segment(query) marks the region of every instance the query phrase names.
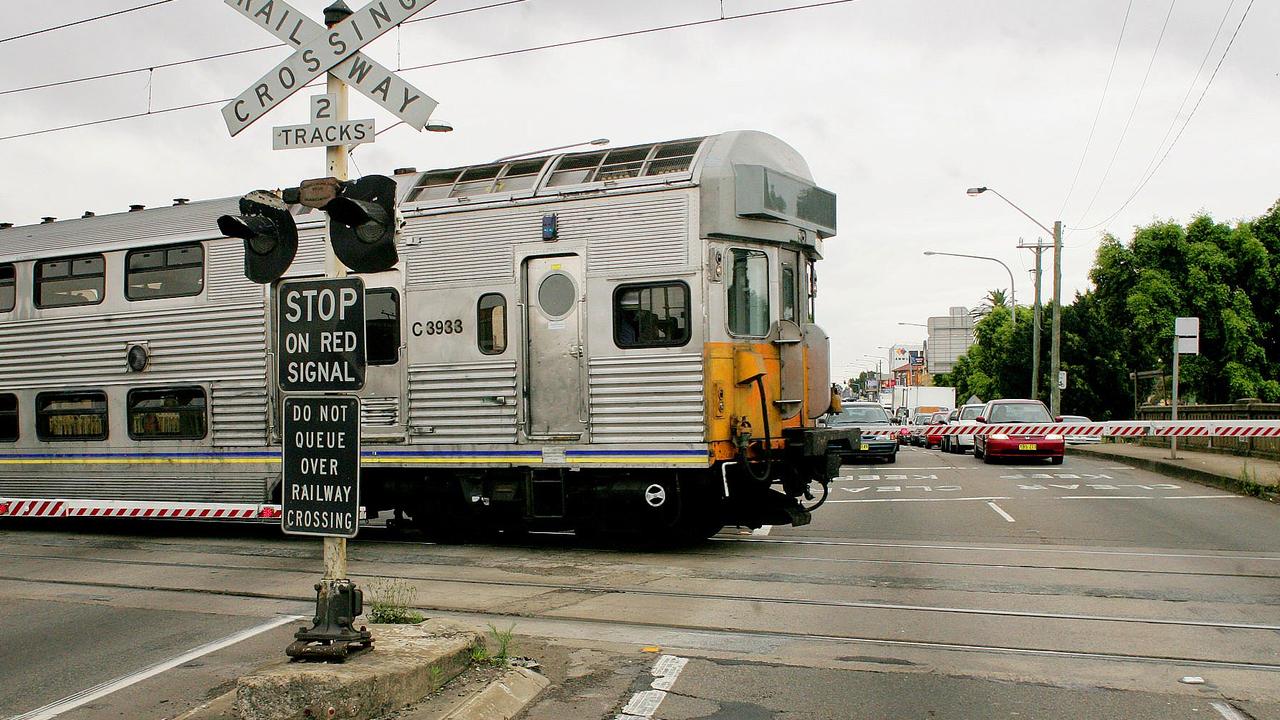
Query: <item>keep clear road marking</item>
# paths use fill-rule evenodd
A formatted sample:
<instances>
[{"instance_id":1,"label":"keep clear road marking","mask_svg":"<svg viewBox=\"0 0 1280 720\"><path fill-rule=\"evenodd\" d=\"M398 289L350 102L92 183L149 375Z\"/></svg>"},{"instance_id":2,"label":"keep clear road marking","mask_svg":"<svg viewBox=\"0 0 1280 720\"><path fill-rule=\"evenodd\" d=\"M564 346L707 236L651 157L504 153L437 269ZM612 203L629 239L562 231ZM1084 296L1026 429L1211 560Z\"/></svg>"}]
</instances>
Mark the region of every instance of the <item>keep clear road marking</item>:
<instances>
[{"instance_id":1,"label":"keep clear road marking","mask_svg":"<svg viewBox=\"0 0 1280 720\"><path fill-rule=\"evenodd\" d=\"M772 525L762 525L761 527L753 529L751 532L751 535L756 536L767 536L771 533Z\"/></svg>"},{"instance_id":2,"label":"keep clear road marking","mask_svg":"<svg viewBox=\"0 0 1280 720\"><path fill-rule=\"evenodd\" d=\"M1002 509L993 501L988 501L986 504L994 511L1010 523L1014 523L1015 519Z\"/></svg>"},{"instance_id":3,"label":"keep clear road marking","mask_svg":"<svg viewBox=\"0 0 1280 720\"><path fill-rule=\"evenodd\" d=\"M651 669L651 674L654 678L648 690L636 692L624 707L621 714L616 716L614 720L648 720L653 717L671 689L688 661L687 658L669 655L662 655Z\"/></svg>"},{"instance_id":4,"label":"keep clear road marking","mask_svg":"<svg viewBox=\"0 0 1280 720\"><path fill-rule=\"evenodd\" d=\"M204 656L285 624L301 620L303 616L290 615L282 616L223 638L194 648L178 656L84 690L42 707L14 717L8 720L48 720L127 687Z\"/></svg>"}]
</instances>

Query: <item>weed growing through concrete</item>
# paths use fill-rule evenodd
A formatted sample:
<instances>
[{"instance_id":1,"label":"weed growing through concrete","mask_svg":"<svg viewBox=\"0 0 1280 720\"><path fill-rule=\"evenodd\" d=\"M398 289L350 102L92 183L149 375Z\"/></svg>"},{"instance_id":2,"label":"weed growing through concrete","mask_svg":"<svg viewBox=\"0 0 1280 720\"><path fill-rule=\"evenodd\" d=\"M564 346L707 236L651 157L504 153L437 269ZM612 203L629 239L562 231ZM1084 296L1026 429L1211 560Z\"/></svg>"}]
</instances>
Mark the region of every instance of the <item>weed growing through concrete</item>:
<instances>
[{"instance_id":1,"label":"weed growing through concrete","mask_svg":"<svg viewBox=\"0 0 1280 720\"><path fill-rule=\"evenodd\" d=\"M491 622L488 626L498 650L494 660L495 664L506 664L510 656L509 652L514 632L514 624L506 630L500 630Z\"/></svg>"},{"instance_id":2,"label":"weed growing through concrete","mask_svg":"<svg viewBox=\"0 0 1280 720\"><path fill-rule=\"evenodd\" d=\"M370 623L381 624L415 624L424 621L424 616L411 607L416 599L416 591L411 584L404 580L377 580L369 582L370 606L368 615Z\"/></svg>"}]
</instances>

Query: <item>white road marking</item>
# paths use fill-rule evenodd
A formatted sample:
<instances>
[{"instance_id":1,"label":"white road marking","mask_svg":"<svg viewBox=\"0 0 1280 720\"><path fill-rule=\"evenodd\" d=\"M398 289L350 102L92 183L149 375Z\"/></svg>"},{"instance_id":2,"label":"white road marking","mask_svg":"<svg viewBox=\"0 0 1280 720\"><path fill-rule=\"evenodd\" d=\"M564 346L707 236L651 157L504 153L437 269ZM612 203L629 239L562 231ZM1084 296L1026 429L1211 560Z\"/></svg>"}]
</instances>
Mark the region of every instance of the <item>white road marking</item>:
<instances>
[{"instance_id":1,"label":"white road marking","mask_svg":"<svg viewBox=\"0 0 1280 720\"><path fill-rule=\"evenodd\" d=\"M1011 523L1015 522L1014 518L1002 509L994 502L988 500L987 505L1007 521Z\"/></svg>"},{"instance_id":2,"label":"white road marking","mask_svg":"<svg viewBox=\"0 0 1280 720\"><path fill-rule=\"evenodd\" d=\"M300 620L304 616L290 615L283 616L195 648L173 658L84 690L42 707L14 717L9 720L47 720L120 690L211 653L288 623Z\"/></svg>"},{"instance_id":3,"label":"white road marking","mask_svg":"<svg viewBox=\"0 0 1280 720\"><path fill-rule=\"evenodd\" d=\"M615 716L615 720L647 720L655 714L689 660L680 656L663 655L655 663L651 670L654 679L651 683L651 689L636 692L622 710L622 714Z\"/></svg>"},{"instance_id":4,"label":"white road marking","mask_svg":"<svg viewBox=\"0 0 1280 720\"><path fill-rule=\"evenodd\" d=\"M984 545L941 545L877 542L864 542L814 539L810 540L770 538L762 539L715 537L711 541L726 542L754 542L775 544L856 547L966 551L1066 554L1191 559L1246 560L1280 562L1280 555L1271 556L1253 555L1220 555L1181 553L1166 553L1035 547L1015 547ZM1011 499L1006 497L982 498L985 499ZM828 500L828 503L845 501Z\"/></svg>"},{"instance_id":5,"label":"white road marking","mask_svg":"<svg viewBox=\"0 0 1280 720\"><path fill-rule=\"evenodd\" d=\"M1248 718L1228 703L1220 701L1211 701L1210 704L1225 720L1248 720Z\"/></svg>"},{"instance_id":6,"label":"white road marking","mask_svg":"<svg viewBox=\"0 0 1280 720\"><path fill-rule=\"evenodd\" d=\"M767 536L771 533L772 525L763 525L759 528L754 529L751 531L751 535L756 536Z\"/></svg>"},{"instance_id":7,"label":"white road marking","mask_svg":"<svg viewBox=\"0 0 1280 720\"><path fill-rule=\"evenodd\" d=\"M1011 498L1004 496L993 496L991 497L940 497L918 498L871 498L836 500L828 500L827 503L867 503L890 502L934 502L957 501L973 501L1006 500Z\"/></svg>"},{"instance_id":8,"label":"white road marking","mask_svg":"<svg viewBox=\"0 0 1280 720\"><path fill-rule=\"evenodd\" d=\"M1105 466L1101 469L1108 470L1132 470L1136 469L1130 466L1116 465L1118 466Z\"/></svg>"},{"instance_id":9,"label":"white road marking","mask_svg":"<svg viewBox=\"0 0 1280 720\"><path fill-rule=\"evenodd\" d=\"M1110 500L1130 500L1163 499L1183 500L1190 499L1207 499L1230 498L1245 497L1234 495L1216 495L1194 496L1121 496L1095 495L1093 496L1060 496L1056 499L1076 500L1081 499Z\"/></svg>"}]
</instances>

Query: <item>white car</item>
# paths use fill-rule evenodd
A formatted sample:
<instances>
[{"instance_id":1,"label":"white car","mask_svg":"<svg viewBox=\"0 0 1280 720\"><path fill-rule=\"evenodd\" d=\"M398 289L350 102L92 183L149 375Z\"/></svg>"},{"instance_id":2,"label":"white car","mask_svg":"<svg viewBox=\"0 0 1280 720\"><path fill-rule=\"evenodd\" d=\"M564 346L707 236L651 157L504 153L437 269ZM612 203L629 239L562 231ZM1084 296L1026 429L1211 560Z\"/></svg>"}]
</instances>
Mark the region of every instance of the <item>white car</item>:
<instances>
[{"instance_id":1,"label":"white car","mask_svg":"<svg viewBox=\"0 0 1280 720\"><path fill-rule=\"evenodd\" d=\"M971 433L961 435L947 435L943 437L942 450L949 453L962 454L968 449L972 449L974 445L974 437ZM975 418L981 415L984 404L965 404L953 412L948 424L955 425L973 424Z\"/></svg>"},{"instance_id":2,"label":"white car","mask_svg":"<svg viewBox=\"0 0 1280 720\"><path fill-rule=\"evenodd\" d=\"M1101 437L1097 435L1077 435L1067 434L1064 439L1067 444L1096 444L1101 442ZM1062 423L1067 424L1075 424L1092 423L1091 419L1085 416L1065 415L1062 418Z\"/></svg>"}]
</instances>

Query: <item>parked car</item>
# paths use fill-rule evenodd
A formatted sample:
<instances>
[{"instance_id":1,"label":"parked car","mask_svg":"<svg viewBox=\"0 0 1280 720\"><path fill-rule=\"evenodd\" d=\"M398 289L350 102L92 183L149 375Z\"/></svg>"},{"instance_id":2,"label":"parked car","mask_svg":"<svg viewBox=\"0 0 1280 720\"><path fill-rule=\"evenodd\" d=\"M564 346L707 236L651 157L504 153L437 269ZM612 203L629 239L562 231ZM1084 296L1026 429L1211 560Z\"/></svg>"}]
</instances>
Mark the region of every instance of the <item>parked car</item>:
<instances>
[{"instance_id":1,"label":"parked car","mask_svg":"<svg viewBox=\"0 0 1280 720\"><path fill-rule=\"evenodd\" d=\"M997 429L994 433L974 435L974 456L988 463L1000 457L1047 458L1053 464L1062 464L1066 445L1062 434L1051 432L1018 433L1014 434L1001 432ZM1057 422L1040 401L1020 399L1002 399L988 402L975 422L992 424L1021 423L1045 425Z\"/></svg>"},{"instance_id":2,"label":"parked car","mask_svg":"<svg viewBox=\"0 0 1280 720\"><path fill-rule=\"evenodd\" d=\"M932 414L928 421L924 435L924 445L927 449L936 446L941 446L942 441L945 436L941 433L940 429L946 427L950 411L940 411Z\"/></svg>"},{"instance_id":3,"label":"parked car","mask_svg":"<svg viewBox=\"0 0 1280 720\"><path fill-rule=\"evenodd\" d=\"M1066 444L1096 444L1101 442L1101 436L1093 435L1065 434L1065 440ZM1064 424L1082 424L1094 422L1086 416L1070 415L1066 415L1061 417Z\"/></svg>"},{"instance_id":4,"label":"parked car","mask_svg":"<svg viewBox=\"0 0 1280 720\"><path fill-rule=\"evenodd\" d=\"M881 405L875 402L850 402L844 404L841 412L828 414L825 419L828 427L835 428L853 426L864 427L858 447L840 448L842 460L848 462L855 462L873 459L881 459L889 463L895 462L898 445L895 428L891 426L889 417ZM873 430L866 427L874 426Z\"/></svg>"},{"instance_id":5,"label":"parked car","mask_svg":"<svg viewBox=\"0 0 1280 720\"><path fill-rule=\"evenodd\" d=\"M972 449L974 445L974 434L961 434L959 435L948 435L943 438L942 451L961 455L967 449ZM956 425L972 424L981 413L985 404L966 404L954 411L949 417L949 424Z\"/></svg>"}]
</instances>

